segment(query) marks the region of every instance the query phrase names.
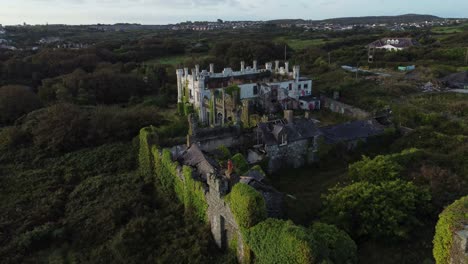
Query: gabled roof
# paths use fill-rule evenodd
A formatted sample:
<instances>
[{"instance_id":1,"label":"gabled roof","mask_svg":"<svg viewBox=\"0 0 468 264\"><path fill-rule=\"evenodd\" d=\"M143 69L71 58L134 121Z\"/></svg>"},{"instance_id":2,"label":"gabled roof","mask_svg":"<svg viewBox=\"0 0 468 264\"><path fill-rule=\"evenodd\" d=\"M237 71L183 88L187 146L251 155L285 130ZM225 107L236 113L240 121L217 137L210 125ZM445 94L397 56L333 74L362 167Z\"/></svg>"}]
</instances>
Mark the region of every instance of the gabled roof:
<instances>
[{"instance_id":1,"label":"gabled roof","mask_svg":"<svg viewBox=\"0 0 468 264\"><path fill-rule=\"evenodd\" d=\"M200 149L197 144L192 144L187 150L186 152L182 154L179 158L182 164L196 168L201 175L202 179L206 180L207 175L211 174L215 174L217 167L217 163L213 160L204 154Z\"/></svg>"},{"instance_id":2,"label":"gabled roof","mask_svg":"<svg viewBox=\"0 0 468 264\"><path fill-rule=\"evenodd\" d=\"M349 141L366 138L378 135L384 132L385 127L379 123L374 119L364 120L353 121L337 125L328 126L320 129L325 137L325 138L328 143L333 143Z\"/></svg>"},{"instance_id":3,"label":"gabled roof","mask_svg":"<svg viewBox=\"0 0 468 264\"><path fill-rule=\"evenodd\" d=\"M258 131L262 134L263 140L266 145L275 145L279 143L278 134L283 131L287 134L288 142L292 142L304 139L312 138L321 134L320 131L316 125L316 121L312 120L304 119L300 119L293 122L289 123L283 120L264 123L258 124Z\"/></svg>"}]
</instances>

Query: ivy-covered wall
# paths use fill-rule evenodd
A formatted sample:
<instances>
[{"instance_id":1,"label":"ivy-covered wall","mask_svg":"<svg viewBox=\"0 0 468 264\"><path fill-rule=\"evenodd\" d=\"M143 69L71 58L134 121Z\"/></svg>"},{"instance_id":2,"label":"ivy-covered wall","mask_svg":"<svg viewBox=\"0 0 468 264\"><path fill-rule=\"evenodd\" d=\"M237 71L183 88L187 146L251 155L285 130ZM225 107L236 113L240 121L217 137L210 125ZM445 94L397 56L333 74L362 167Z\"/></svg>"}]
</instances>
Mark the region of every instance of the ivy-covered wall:
<instances>
[{"instance_id":1,"label":"ivy-covered wall","mask_svg":"<svg viewBox=\"0 0 468 264\"><path fill-rule=\"evenodd\" d=\"M185 205L186 210L193 210L193 212L201 221L206 222L206 213L208 206L205 197L205 190L202 182L196 181L193 177L193 168L186 166L180 167L176 161L172 161L172 157L170 151L166 149L160 150L154 145L152 149L152 154L154 162L154 170L156 178L163 191L169 194L174 193L178 200Z\"/></svg>"},{"instance_id":2,"label":"ivy-covered wall","mask_svg":"<svg viewBox=\"0 0 468 264\"><path fill-rule=\"evenodd\" d=\"M447 264L452 263L451 260L454 254L457 250L454 246L454 236L456 231L463 230L465 224L467 224L468 214L468 195L456 201L445 209L439 216L439 220L436 226L436 231L433 243L434 243L433 254L437 264ZM468 260L465 254L464 259L454 261L453 263L468 263ZM463 256L459 256L455 258L463 258Z\"/></svg>"},{"instance_id":3,"label":"ivy-covered wall","mask_svg":"<svg viewBox=\"0 0 468 264\"><path fill-rule=\"evenodd\" d=\"M249 228L266 219L267 215L265 201L262 195L252 187L246 184L238 183L233 187L231 192L225 198L228 203L235 218L238 224L241 229L245 229Z\"/></svg>"},{"instance_id":4,"label":"ivy-covered wall","mask_svg":"<svg viewBox=\"0 0 468 264\"><path fill-rule=\"evenodd\" d=\"M276 219L267 219L247 231L244 239L254 253L255 255L255 262L261 264L299 263L303 264L316 263L314 253L316 246L311 236L304 227L294 225L291 221L287 221Z\"/></svg>"},{"instance_id":5,"label":"ivy-covered wall","mask_svg":"<svg viewBox=\"0 0 468 264\"><path fill-rule=\"evenodd\" d=\"M144 176L145 180L150 181L152 177L153 173L152 159L151 150L151 145L157 143L157 139L156 128L152 127L145 127L140 130L139 139L139 145L140 143L139 152L139 157L138 155L139 163L139 169L142 176Z\"/></svg>"}]
</instances>

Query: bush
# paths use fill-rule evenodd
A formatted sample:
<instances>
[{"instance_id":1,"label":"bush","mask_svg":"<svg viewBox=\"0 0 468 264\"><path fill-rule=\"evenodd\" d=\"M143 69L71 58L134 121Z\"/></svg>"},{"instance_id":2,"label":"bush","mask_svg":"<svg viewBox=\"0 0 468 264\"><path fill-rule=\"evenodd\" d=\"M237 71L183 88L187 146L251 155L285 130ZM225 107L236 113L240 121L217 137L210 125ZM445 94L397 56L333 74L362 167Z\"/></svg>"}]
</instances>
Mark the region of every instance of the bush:
<instances>
[{"instance_id":1,"label":"bush","mask_svg":"<svg viewBox=\"0 0 468 264\"><path fill-rule=\"evenodd\" d=\"M321 263L334 263L338 264L343 263L349 264L353 263L357 263L357 247L355 243L348 234L334 226L322 223L317 222L311 226L310 231L315 241L318 248L319 259L321 260Z\"/></svg>"},{"instance_id":2,"label":"bush","mask_svg":"<svg viewBox=\"0 0 468 264\"><path fill-rule=\"evenodd\" d=\"M244 229L249 228L255 225L267 217L265 201L262 195L252 187L246 184L238 183L233 187L231 192L225 198L229 205L240 228Z\"/></svg>"},{"instance_id":3,"label":"bush","mask_svg":"<svg viewBox=\"0 0 468 264\"><path fill-rule=\"evenodd\" d=\"M287 221L275 219L268 219L247 230L245 237L246 242L254 253L256 262L260 264L269 264L298 263L303 264L316 263L317 258L316 251L316 245L311 235L306 228L294 225L291 221Z\"/></svg>"},{"instance_id":4,"label":"bush","mask_svg":"<svg viewBox=\"0 0 468 264\"><path fill-rule=\"evenodd\" d=\"M17 127L12 126L14 127L6 127L1 129L0 132L0 150L13 149L25 143L29 142L30 139L28 134L24 131Z\"/></svg>"},{"instance_id":5,"label":"bush","mask_svg":"<svg viewBox=\"0 0 468 264\"><path fill-rule=\"evenodd\" d=\"M348 172L350 176L353 180L362 181L366 181L374 183L378 183L382 181L389 180L393 180L397 178L399 174L403 169L399 164L392 160L390 156L379 155L373 159L368 158L370 157L363 156L362 160L354 163L349 166Z\"/></svg>"},{"instance_id":6,"label":"bush","mask_svg":"<svg viewBox=\"0 0 468 264\"><path fill-rule=\"evenodd\" d=\"M246 172L249 168L247 161L243 155L239 153L235 155L231 158L231 159L234 166L234 170L236 174L240 175Z\"/></svg>"},{"instance_id":7,"label":"bush","mask_svg":"<svg viewBox=\"0 0 468 264\"><path fill-rule=\"evenodd\" d=\"M455 231L462 230L466 224L468 217L468 196L466 196L456 201L445 209L439 216L439 220L436 226L436 230L433 242L434 246L433 251L433 255L435 259L437 264L447 264L451 263L453 239ZM465 259L466 262L468 259Z\"/></svg>"}]
</instances>

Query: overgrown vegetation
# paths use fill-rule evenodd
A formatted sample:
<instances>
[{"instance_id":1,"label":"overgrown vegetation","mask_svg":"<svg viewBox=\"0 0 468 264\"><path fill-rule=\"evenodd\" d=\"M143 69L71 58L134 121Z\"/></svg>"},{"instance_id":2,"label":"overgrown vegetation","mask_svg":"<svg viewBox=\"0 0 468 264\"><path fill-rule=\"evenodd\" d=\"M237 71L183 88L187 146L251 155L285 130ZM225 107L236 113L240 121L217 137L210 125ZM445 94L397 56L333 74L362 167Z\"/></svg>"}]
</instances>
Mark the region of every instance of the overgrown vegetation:
<instances>
[{"instance_id":1,"label":"overgrown vegetation","mask_svg":"<svg viewBox=\"0 0 468 264\"><path fill-rule=\"evenodd\" d=\"M434 245L433 254L437 264L446 264L451 263L453 242L454 236L454 232L462 230L467 223L468 211L468 196L465 196L450 205L439 215L439 219L436 226L436 230L433 243ZM468 260L465 256L465 261Z\"/></svg>"}]
</instances>

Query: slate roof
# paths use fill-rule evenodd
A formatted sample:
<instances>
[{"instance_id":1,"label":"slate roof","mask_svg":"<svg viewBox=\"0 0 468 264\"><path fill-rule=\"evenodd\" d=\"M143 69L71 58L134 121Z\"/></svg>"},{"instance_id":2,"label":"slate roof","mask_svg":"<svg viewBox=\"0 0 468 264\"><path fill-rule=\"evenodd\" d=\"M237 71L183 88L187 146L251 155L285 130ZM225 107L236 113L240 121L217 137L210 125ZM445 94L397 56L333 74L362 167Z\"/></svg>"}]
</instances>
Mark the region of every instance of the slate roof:
<instances>
[{"instance_id":1,"label":"slate roof","mask_svg":"<svg viewBox=\"0 0 468 264\"><path fill-rule=\"evenodd\" d=\"M363 120L353 121L341 124L320 128L327 142L332 144L338 142L349 141L366 138L378 135L384 132L385 127L379 123L375 119Z\"/></svg>"},{"instance_id":2,"label":"slate roof","mask_svg":"<svg viewBox=\"0 0 468 264\"><path fill-rule=\"evenodd\" d=\"M304 119L299 119L301 120L296 120L292 123L288 123L283 120L274 122L262 123L258 124L258 131L262 134L263 140L266 145L274 145L278 144L278 139L277 137L279 133L284 130L287 135L288 142L292 142L304 139L312 138L321 134L314 120Z\"/></svg>"},{"instance_id":3,"label":"slate roof","mask_svg":"<svg viewBox=\"0 0 468 264\"><path fill-rule=\"evenodd\" d=\"M188 150L180 156L179 159L180 162L185 165L197 168L197 172L199 172L202 179L205 180L208 174L214 174L218 167L217 162L205 155L196 144L192 144Z\"/></svg>"},{"instance_id":4,"label":"slate roof","mask_svg":"<svg viewBox=\"0 0 468 264\"><path fill-rule=\"evenodd\" d=\"M378 48L387 45L387 40L398 40L398 44L388 44L398 48L407 48L413 46L419 45L419 43L411 38L382 38L382 39L375 41L369 44L368 46Z\"/></svg>"}]
</instances>

